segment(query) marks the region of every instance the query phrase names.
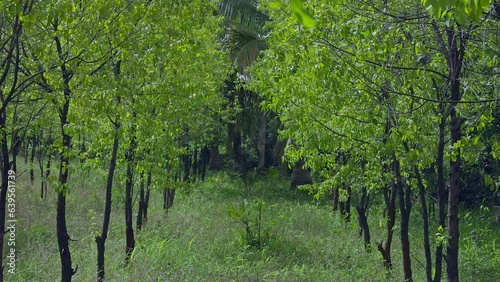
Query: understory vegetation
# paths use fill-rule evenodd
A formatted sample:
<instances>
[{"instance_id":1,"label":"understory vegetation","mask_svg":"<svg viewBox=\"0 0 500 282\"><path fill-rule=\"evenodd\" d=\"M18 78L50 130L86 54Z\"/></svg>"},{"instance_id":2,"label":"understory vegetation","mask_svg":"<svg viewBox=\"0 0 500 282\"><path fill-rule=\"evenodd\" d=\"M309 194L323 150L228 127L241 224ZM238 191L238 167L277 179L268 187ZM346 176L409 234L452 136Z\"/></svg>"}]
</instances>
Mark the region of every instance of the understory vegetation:
<instances>
[{"instance_id":1,"label":"understory vegetation","mask_svg":"<svg viewBox=\"0 0 500 282\"><path fill-rule=\"evenodd\" d=\"M114 197L112 218L106 255L108 281L401 281L402 270L399 266L386 273L380 254L375 250L366 253L355 219L348 222L337 212L333 212L330 203L326 199L316 200L305 191L289 191L289 179L281 177L256 177L245 190L245 184L238 175L225 172L210 173L205 183L195 183L178 192L175 205L167 216L163 210L160 191L152 190L148 223L137 234L137 243L129 265L124 266L123 253L125 227L122 221L112 219L123 214L123 197L118 186ZM19 271L16 275L16 281L55 281L59 279L57 249L53 213L55 206L54 192L50 190L47 199L41 200L24 173L19 182L19 227L18 231L19 251ZM98 214L102 213L102 190L93 188L104 184L91 173L75 176L72 180L75 186L68 198L68 227L71 231L71 245L78 270L74 276L75 281L95 281L96 252L95 247L95 234L100 224ZM459 265L463 281L495 281L500 263L500 231L488 209L463 210L462 218ZM251 203L264 201L262 215L262 226L268 230L268 237L260 247L252 246L246 241L244 224L230 213L231 207L246 202ZM417 211L412 214L410 233L415 282L425 280L425 267L421 264L424 260L421 224L421 217ZM384 238L383 205L374 205L370 208L368 219L374 243ZM397 266L401 264L400 244L393 244L393 264ZM431 230L437 230L437 226L432 226Z\"/></svg>"}]
</instances>

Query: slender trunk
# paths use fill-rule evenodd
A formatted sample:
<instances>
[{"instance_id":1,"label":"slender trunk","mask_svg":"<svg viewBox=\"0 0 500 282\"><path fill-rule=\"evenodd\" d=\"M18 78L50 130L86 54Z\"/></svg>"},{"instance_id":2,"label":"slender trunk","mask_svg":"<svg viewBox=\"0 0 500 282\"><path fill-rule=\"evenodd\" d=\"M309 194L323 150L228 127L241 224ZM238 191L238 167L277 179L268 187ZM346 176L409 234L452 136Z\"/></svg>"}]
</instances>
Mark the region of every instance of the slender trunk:
<instances>
[{"instance_id":1,"label":"slender trunk","mask_svg":"<svg viewBox=\"0 0 500 282\"><path fill-rule=\"evenodd\" d=\"M11 143L12 158L11 162L13 171L17 171L17 157L19 153L21 147L22 139L19 135L19 129L15 129L12 133L12 139L11 137L12 145ZM20 95L17 95L16 103L14 104L13 123L14 125L18 124L18 106L20 99Z\"/></svg>"},{"instance_id":2,"label":"slender trunk","mask_svg":"<svg viewBox=\"0 0 500 282\"><path fill-rule=\"evenodd\" d=\"M205 179L206 171L210 161L210 150L206 145L201 151L201 163L200 172L201 180L204 181Z\"/></svg>"},{"instance_id":3,"label":"slender trunk","mask_svg":"<svg viewBox=\"0 0 500 282\"><path fill-rule=\"evenodd\" d=\"M2 156L1 171L2 181L0 193L0 254L3 258L4 241L5 233L5 226L6 218L5 220L6 210L6 201L7 191L9 187L8 183L9 179L10 164L9 157L8 143L7 133L5 129L6 121L6 113L0 113L0 125L1 139L0 145ZM0 281L4 281L4 277L3 272L4 268L2 263L0 263ZM15 170L13 174L15 177Z\"/></svg>"},{"instance_id":4,"label":"slender trunk","mask_svg":"<svg viewBox=\"0 0 500 282\"><path fill-rule=\"evenodd\" d=\"M339 189L338 187L330 191L330 198L332 203L333 211L337 211L338 210L339 198Z\"/></svg>"},{"instance_id":5,"label":"slender trunk","mask_svg":"<svg viewBox=\"0 0 500 282\"><path fill-rule=\"evenodd\" d=\"M426 278L428 282L432 282L432 264L430 247L429 232L429 218L427 209L426 198L426 190L424 185L422 179L419 169L416 167L414 167L414 173L417 179L417 183L419 190L419 196L421 204L421 208L423 224L423 233L424 243L426 274Z\"/></svg>"},{"instance_id":6,"label":"slender trunk","mask_svg":"<svg viewBox=\"0 0 500 282\"><path fill-rule=\"evenodd\" d=\"M167 215L169 210L173 205L173 203L175 195L175 189L167 188L165 188L164 191L164 210Z\"/></svg>"},{"instance_id":7,"label":"slender trunk","mask_svg":"<svg viewBox=\"0 0 500 282\"><path fill-rule=\"evenodd\" d=\"M213 170L220 170L222 167L222 158L219 151L219 147L216 145L210 147L210 158L208 166L208 169Z\"/></svg>"},{"instance_id":8,"label":"slender trunk","mask_svg":"<svg viewBox=\"0 0 500 282\"><path fill-rule=\"evenodd\" d=\"M458 262L459 240L459 221L458 208L460 184L460 147L453 148L453 145L460 141L461 137L461 127L462 119L458 118L454 109L451 112L451 135L450 144L453 149L452 156L450 162L450 184L448 196L448 244L446 257L448 281L458 281Z\"/></svg>"},{"instance_id":9,"label":"slender trunk","mask_svg":"<svg viewBox=\"0 0 500 282\"><path fill-rule=\"evenodd\" d=\"M125 186L125 213L126 235L126 263L129 262L133 251L135 247L135 242L133 226L133 207L132 203L133 189L133 173L135 166L135 157L136 141L136 137L137 136L133 135L128 148L126 157L127 161L126 181Z\"/></svg>"},{"instance_id":10,"label":"slender trunk","mask_svg":"<svg viewBox=\"0 0 500 282\"><path fill-rule=\"evenodd\" d=\"M371 251L371 247L370 249L371 244L370 242L371 240L369 227L367 219L367 214L369 206L369 196L368 196L366 187L362 187L362 193L359 201L356 207L357 212L358 214L359 232L359 236L364 235L364 245L365 249L369 252Z\"/></svg>"},{"instance_id":11,"label":"slender trunk","mask_svg":"<svg viewBox=\"0 0 500 282\"><path fill-rule=\"evenodd\" d=\"M10 193L15 191L15 186L9 185L9 181L16 178L16 171L12 171L10 164L7 131L6 127L7 123L7 108L12 101L19 92L17 92L18 75L20 72L20 49L19 38L22 33L22 20L20 15L29 15L31 8L29 5L20 5L22 11L19 11L13 19L6 19L12 22L12 33L4 34L6 39L3 42L2 51L4 56L0 78L0 95L2 103L0 113L0 122L1 174L2 180L0 192L0 257L3 257L6 216L6 205L7 189ZM4 93L3 90L6 81L10 80L11 87L9 93ZM4 281L3 263L0 263L0 282ZM13 233L10 220L8 220L9 224L9 228ZM13 214L9 214L9 218L13 218ZM9 213L11 208L9 205Z\"/></svg>"},{"instance_id":12,"label":"slender trunk","mask_svg":"<svg viewBox=\"0 0 500 282\"><path fill-rule=\"evenodd\" d=\"M448 201L448 240L447 253L445 257L447 265L447 277L448 281L459 282L458 260L459 250L459 222L458 211L460 184L461 155L460 148L454 146L461 141L461 126L465 119L458 116L456 108L458 104L454 103L450 103L449 110L451 119L450 124L450 141L451 151ZM447 32L449 48L449 66L450 88L450 100L457 101L461 100L460 86L460 81L462 65L462 61L464 57L465 47L468 35L463 32L459 25L457 29L447 28Z\"/></svg>"},{"instance_id":13,"label":"slender trunk","mask_svg":"<svg viewBox=\"0 0 500 282\"><path fill-rule=\"evenodd\" d=\"M103 222L102 229L100 235L95 237L95 241L97 245L97 281L99 282L104 281L105 273L105 245L109 228L110 219L112 202L112 193L113 179L116 167L117 159L117 154L119 146L119 131L120 125L117 121L114 123L115 129L114 136L112 153L109 167L108 172L106 188L105 204L103 217Z\"/></svg>"},{"instance_id":14,"label":"slender trunk","mask_svg":"<svg viewBox=\"0 0 500 282\"><path fill-rule=\"evenodd\" d=\"M340 201L339 205L340 207L340 212L341 214L344 218L346 222L350 222L350 217L351 211L350 213L351 199L351 189L349 185L346 190L347 192L347 197L345 201Z\"/></svg>"},{"instance_id":15,"label":"slender trunk","mask_svg":"<svg viewBox=\"0 0 500 282\"><path fill-rule=\"evenodd\" d=\"M31 185L34 185L34 165L35 167L34 161L36 153L36 148L38 143L36 135L32 138L32 144L30 160L30 179Z\"/></svg>"},{"instance_id":16,"label":"slender trunk","mask_svg":"<svg viewBox=\"0 0 500 282\"><path fill-rule=\"evenodd\" d=\"M142 228L145 202L145 191L144 174L142 171L140 175L140 180L139 197L138 210L136 222L136 227L139 232Z\"/></svg>"},{"instance_id":17,"label":"slender trunk","mask_svg":"<svg viewBox=\"0 0 500 282\"><path fill-rule=\"evenodd\" d=\"M47 161L45 174L45 178L41 180L45 183L44 197L46 198L47 197L48 187L48 179L51 174L51 161L52 155L49 148L49 151L47 157Z\"/></svg>"},{"instance_id":18,"label":"slender trunk","mask_svg":"<svg viewBox=\"0 0 500 282\"><path fill-rule=\"evenodd\" d=\"M64 90L63 103L62 107L58 109L60 121L62 140L62 145L63 151L60 156L59 183L60 186L57 190L58 195L56 224L58 244L61 262L61 277L62 282L71 281L72 277L76 271L72 269L72 265L71 256L69 248L69 236L67 232L66 219L66 196L68 187L69 167L69 151L71 150L72 138L65 129L68 125L69 109L72 92L69 83L73 74L72 70L68 70L66 65L64 62L60 67L63 80ZM59 57L63 61L65 61L61 43L57 35L54 39ZM58 20L56 19L53 24L54 30L58 31Z\"/></svg>"},{"instance_id":19,"label":"slender trunk","mask_svg":"<svg viewBox=\"0 0 500 282\"><path fill-rule=\"evenodd\" d=\"M183 171L184 169L183 180L185 182L189 182L190 173L191 161L192 161L190 156L188 154L184 154L182 159L183 161L183 167L184 165Z\"/></svg>"},{"instance_id":20,"label":"slender trunk","mask_svg":"<svg viewBox=\"0 0 500 282\"><path fill-rule=\"evenodd\" d=\"M386 233L386 238L385 242L381 242L377 244L377 248L382 255L385 268L389 270L392 268L391 247L395 222L396 214L396 206L395 202L397 189L395 184L392 184L390 191L387 187L383 188L383 192L387 213Z\"/></svg>"},{"instance_id":21,"label":"slender trunk","mask_svg":"<svg viewBox=\"0 0 500 282\"><path fill-rule=\"evenodd\" d=\"M26 165L28 164L29 152L29 140L32 138L28 137L26 138L28 139L25 139L23 144L24 146L23 151L24 149L24 164Z\"/></svg>"},{"instance_id":22,"label":"slender trunk","mask_svg":"<svg viewBox=\"0 0 500 282\"><path fill-rule=\"evenodd\" d=\"M442 115L439 127L438 147L436 159L437 180L438 196L438 225L444 228L445 227L446 213L446 186L444 172L444 157L445 135L446 117L444 113L444 105L440 105ZM443 250L443 245L439 243L436 247L435 258L435 274L432 282L440 282L442 274Z\"/></svg>"},{"instance_id":23,"label":"slender trunk","mask_svg":"<svg viewBox=\"0 0 500 282\"><path fill-rule=\"evenodd\" d=\"M410 252L409 231L409 219L412 205L411 202L411 188L407 185L403 181L400 168L400 164L395 155L393 155L393 162L394 170L396 177L396 182L398 193L401 217L400 225L401 229L400 232L402 251L403 270L404 272L405 281L413 281L412 275L411 262Z\"/></svg>"},{"instance_id":24,"label":"slender trunk","mask_svg":"<svg viewBox=\"0 0 500 282\"><path fill-rule=\"evenodd\" d=\"M196 147L193 152L193 157L191 162L193 167L192 170L193 174L192 177L194 182L196 182L196 178L198 174L198 168L199 170L198 164L199 166L198 157L198 150Z\"/></svg>"},{"instance_id":25,"label":"slender trunk","mask_svg":"<svg viewBox=\"0 0 500 282\"><path fill-rule=\"evenodd\" d=\"M147 178L146 191L144 209L143 214L144 218L143 222L146 223L148 219L148 210L150 195L150 188L152 180L151 170L150 172L149 170Z\"/></svg>"},{"instance_id":26,"label":"slender trunk","mask_svg":"<svg viewBox=\"0 0 500 282\"><path fill-rule=\"evenodd\" d=\"M43 180L45 179L44 175L44 162L42 157L42 153L40 150L37 155L38 164L40 169L40 177L41 181L40 192L40 198L43 199L44 199L45 193L45 186L46 182Z\"/></svg>"},{"instance_id":27,"label":"slender trunk","mask_svg":"<svg viewBox=\"0 0 500 282\"><path fill-rule=\"evenodd\" d=\"M67 232L66 219L66 197L68 186L69 168L68 170L69 160L68 154L71 149L71 136L64 132L64 128L67 123L67 115L69 108L70 97L66 97L62 115L61 116L61 128L63 140L63 147L65 151L61 154L60 159L59 182L60 187L58 188L57 213L57 236L62 269L61 268L62 282L71 281L72 277L76 271L72 269L72 265L71 256L69 248L69 236Z\"/></svg>"}]
</instances>

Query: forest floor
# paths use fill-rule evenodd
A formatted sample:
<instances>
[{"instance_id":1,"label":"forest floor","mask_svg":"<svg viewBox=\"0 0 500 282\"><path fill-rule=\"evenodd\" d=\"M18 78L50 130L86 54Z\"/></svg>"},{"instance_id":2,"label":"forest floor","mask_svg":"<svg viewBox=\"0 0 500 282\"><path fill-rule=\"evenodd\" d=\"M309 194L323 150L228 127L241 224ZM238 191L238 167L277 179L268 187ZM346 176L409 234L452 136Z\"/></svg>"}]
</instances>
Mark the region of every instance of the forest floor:
<instances>
[{"instance_id":1,"label":"forest floor","mask_svg":"<svg viewBox=\"0 0 500 282\"><path fill-rule=\"evenodd\" d=\"M347 224L338 213L334 213L327 201L317 201L305 191L289 191L289 182L276 174L258 178L246 186L237 176L222 172L208 175L207 180L177 191L173 208L166 215L163 209L162 190L152 188L148 221L141 231L136 233L136 247L129 265L124 266L125 246L123 195L123 184L118 183L114 190L110 232L106 244L106 281L402 281L401 254L398 224L395 231L392 251L394 269L388 273L384 269L379 252L375 248L370 252L365 251L362 240L358 235L357 216L354 207L351 221ZM6 281L60 281L60 265L55 232L56 196L55 191L50 191L46 200L39 198L39 179L32 186L29 180L29 173L24 171L18 179L16 196L18 225L16 236L18 261L16 275L6 274ZM73 281L96 281L96 236L101 226L104 201L104 180L88 174L71 177L71 190L67 197L67 217L69 234L74 241L69 244L74 267L79 266ZM460 254L460 276L462 281L497 281L500 274L500 227L496 226L489 210L483 209L463 212L461 221ZM412 211L410 236L414 281L425 281L424 256L420 211L417 203ZM370 209L368 218L374 244L383 240L385 229L381 206L374 203ZM254 224L261 208L261 247L256 241L256 236L250 239L254 246L249 246L243 218ZM432 237L437 231L437 226L431 225ZM253 234L259 233L251 226ZM435 239L431 238L434 250Z\"/></svg>"}]
</instances>

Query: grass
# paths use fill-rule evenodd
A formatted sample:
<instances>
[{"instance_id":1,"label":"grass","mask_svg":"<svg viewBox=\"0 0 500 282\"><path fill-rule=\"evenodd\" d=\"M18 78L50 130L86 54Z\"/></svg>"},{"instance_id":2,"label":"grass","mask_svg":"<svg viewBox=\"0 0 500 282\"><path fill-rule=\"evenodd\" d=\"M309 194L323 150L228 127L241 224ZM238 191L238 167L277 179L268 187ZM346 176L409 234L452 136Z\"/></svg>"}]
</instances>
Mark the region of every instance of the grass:
<instances>
[{"instance_id":1,"label":"grass","mask_svg":"<svg viewBox=\"0 0 500 282\"><path fill-rule=\"evenodd\" d=\"M136 233L137 241L130 265L124 267L125 242L123 205L121 199L122 184L118 184L115 190L110 230L106 247L106 281L402 281L399 228L395 230L393 249L394 269L388 274L383 268L380 255L376 250L369 253L364 250L362 239L357 236L357 219L354 213L351 222L346 224L325 202L316 202L304 191L290 191L286 180L276 176L256 179L254 183L246 186L236 176L226 173L210 174L206 182L194 184L189 190L178 191L173 208L166 217L162 209L162 195L160 189L152 191L148 222L141 232ZM19 177L17 185L18 221L17 237L18 253L17 275L6 274L6 281L58 281L60 277L60 265L55 234L56 194L50 190L48 200L39 200L38 180L33 187L29 182L29 177L27 173ZM88 174L72 178L74 185L67 199L67 217L69 234L75 241L70 244L74 266L79 265L73 281L96 281L96 249L94 237L102 222L104 180ZM483 209L478 211L464 211L461 222L461 233L460 274L462 281L495 281L500 263L500 229L494 225L489 211ZM258 199L265 201L262 220L270 235L263 248L250 247L245 244L244 225L236 218L229 216L228 209L232 205ZM412 211L411 225L412 263L415 281L425 281L421 223L417 204ZM369 219L372 235L372 243L383 240L384 230L381 208L373 207L370 211ZM436 225L430 230L437 230Z\"/></svg>"}]
</instances>

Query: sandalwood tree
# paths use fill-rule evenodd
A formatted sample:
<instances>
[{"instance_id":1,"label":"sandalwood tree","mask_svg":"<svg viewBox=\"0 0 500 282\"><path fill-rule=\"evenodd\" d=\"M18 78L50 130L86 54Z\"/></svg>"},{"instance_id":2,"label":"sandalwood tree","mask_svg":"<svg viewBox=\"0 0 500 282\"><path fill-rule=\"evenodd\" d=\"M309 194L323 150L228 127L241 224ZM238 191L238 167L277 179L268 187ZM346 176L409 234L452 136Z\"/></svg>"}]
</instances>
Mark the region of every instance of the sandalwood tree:
<instances>
[{"instance_id":1,"label":"sandalwood tree","mask_svg":"<svg viewBox=\"0 0 500 282\"><path fill-rule=\"evenodd\" d=\"M399 208L401 215L401 239L405 280L412 280L408 232L412 187L424 193L426 184L422 177L422 171L444 157L444 131L449 127L450 191L448 206L448 229L449 243L446 256L448 279L454 281L458 279L456 263L458 246L458 210L458 196L460 153L459 130L467 115L476 117L466 122L472 126L482 112L476 105L490 101L487 84L498 82L473 67L492 61L489 53L483 50L489 39L484 34L483 24L495 25L490 18L485 18L480 25L470 24L462 26L460 18L451 13L447 17L431 18L420 2L367 2L363 1L327 3L320 1L310 1L307 6L315 17L316 27L309 29L294 23L295 19L283 10L270 10L272 31L267 41L270 48L252 71L254 88L267 98L263 106L279 113L286 129L281 134L298 144L289 151L290 158L305 158L307 165L330 179L323 184L324 189L370 186L382 190L388 211L386 243L377 245L387 267L391 266L390 246L395 218L395 198L399 197ZM431 280L430 250L426 247L427 279ZM444 170L442 165L437 177L444 179ZM481 40L475 40L465 48L465 44L474 36ZM465 94L470 96L468 101L460 101ZM471 71L459 71L465 64ZM440 268L435 278L440 280ZM361 177L357 167L363 168ZM437 266L441 259L439 255L436 259Z\"/></svg>"}]
</instances>

